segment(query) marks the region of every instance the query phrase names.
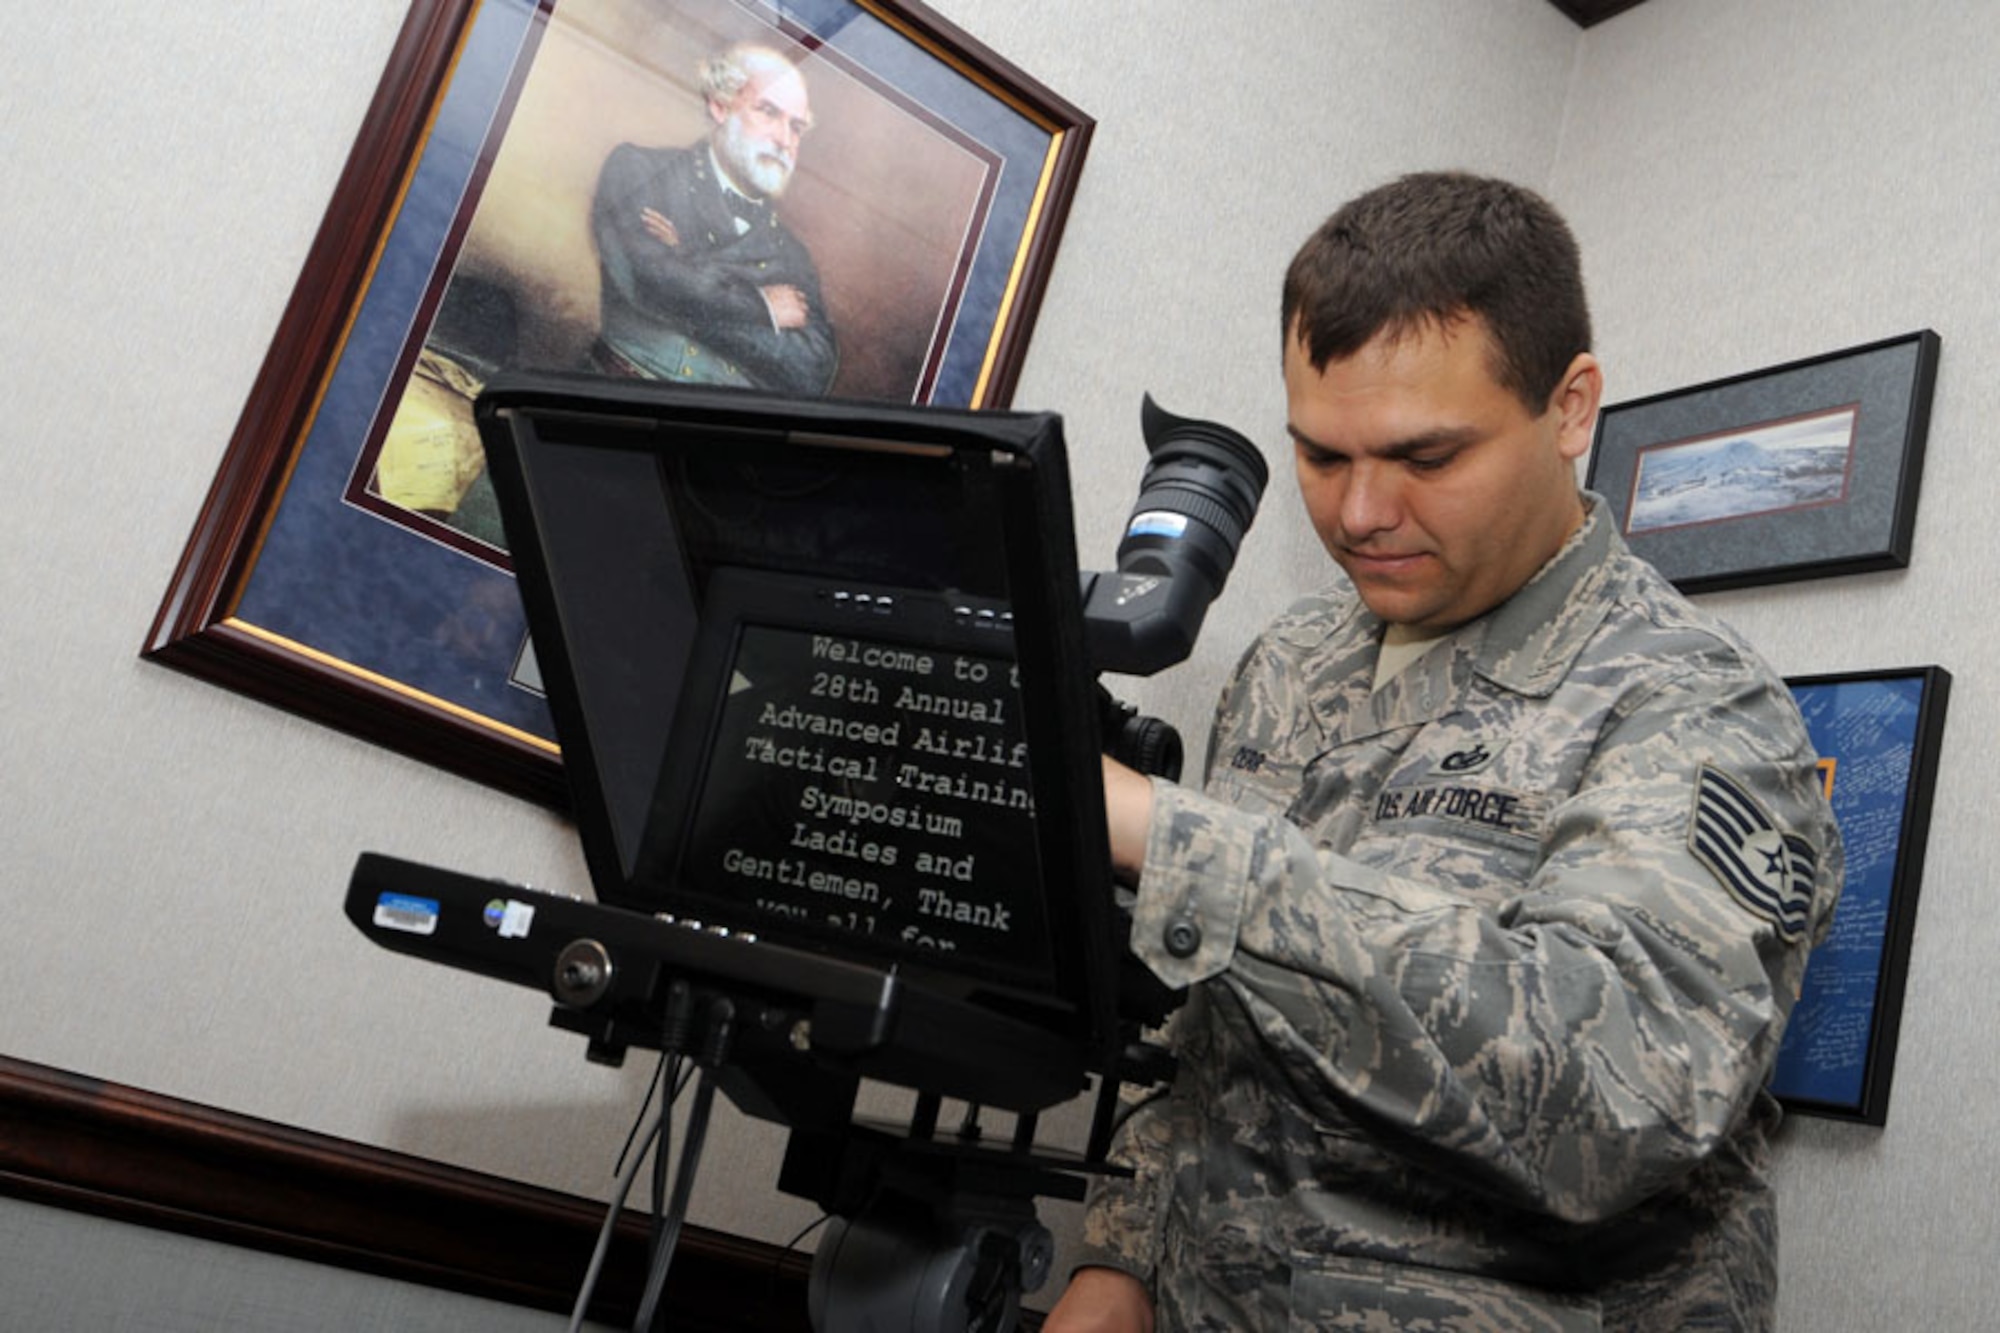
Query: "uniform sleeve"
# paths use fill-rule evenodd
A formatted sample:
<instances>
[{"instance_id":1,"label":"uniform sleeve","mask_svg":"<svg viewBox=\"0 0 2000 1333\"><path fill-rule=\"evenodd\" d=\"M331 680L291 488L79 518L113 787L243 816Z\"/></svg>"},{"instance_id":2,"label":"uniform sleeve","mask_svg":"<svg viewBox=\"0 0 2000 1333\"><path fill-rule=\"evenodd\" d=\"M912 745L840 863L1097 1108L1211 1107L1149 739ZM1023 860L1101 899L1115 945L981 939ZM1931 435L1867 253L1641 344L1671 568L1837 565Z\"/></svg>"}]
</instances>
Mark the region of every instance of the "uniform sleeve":
<instances>
[{"instance_id":1,"label":"uniform sleeve","mask_svg":"<svg viewBox=\"0 0 2000 1333\"><path fill-rule=\"evenodd\" d=\"M1839 840L1814 778L1814 759L1788 695L1769 674L1745 667L1728 674L1689 670L1615 709L1602 726L1579 784L1554 802L1539 839L1540 859L1525 887L1494 910L1447 889L1369 867L1322 847L1279 815L1252 815L1180 787L1158 784L1132 947L1169 985L1210 981L1249 1017L1306 1113L1361 1125L1387 1149L1528 1208L1574 1222L1615 1215L1685 1174L1724 1139L1767 1075L1799 988L1808 949L1829 921L1840 878ZM1134 1187L1104 1201L1092 1225L1140 1264L1157 1250L1145 1227L1159 1212L1143 1170ZM1171 1106L1142 1113L1121 1141L1121 1151L1146 1157L1150 1118L1175 1115Z\"/></svg>"},{"instance_id":2,"label":"uniform sleeve","mask_svg":"<svg viewBox=\"0 0 2000 1333\"><path fill-rule=\"evenodd\" d=\"M776 329L760 292L757 297L762 318L726 328L714 342L717 348L746 367L764 385L789 393L819 395L828 392L840 363L837 338L827 312L817 271L802 243L787 233L780 248L781 258L765 268L760 265L746 271L744 280L754 286L777 281L799 287L807 303L806 324L796 329Z\"/></svg>"}]
</instances>

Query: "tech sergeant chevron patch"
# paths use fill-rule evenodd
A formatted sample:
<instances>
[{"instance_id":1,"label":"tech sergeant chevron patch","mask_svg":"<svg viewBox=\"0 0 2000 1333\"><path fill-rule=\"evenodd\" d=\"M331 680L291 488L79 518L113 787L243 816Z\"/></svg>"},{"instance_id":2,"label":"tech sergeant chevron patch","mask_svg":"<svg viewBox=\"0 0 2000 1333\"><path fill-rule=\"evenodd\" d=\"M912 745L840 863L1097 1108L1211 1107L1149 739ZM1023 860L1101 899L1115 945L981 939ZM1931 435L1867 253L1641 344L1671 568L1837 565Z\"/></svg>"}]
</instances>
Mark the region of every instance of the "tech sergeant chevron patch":
<instances>
[{"instance_id":1,"label":"tech sergeant chevron patch","mask_svg":"<svg viewBox=\"0 0 2000 1333\"><path fill-rule=\"evenodd\" d=\"M1779 830L1761 803L1744 785L1720 770L1704 765L1700 771L1687 842L1693 854L1746 909L1773 923L1784 938L1795 941L1807 930L1816 870L1816 851L1806 840Z\"/></svg>"}]
</instances>

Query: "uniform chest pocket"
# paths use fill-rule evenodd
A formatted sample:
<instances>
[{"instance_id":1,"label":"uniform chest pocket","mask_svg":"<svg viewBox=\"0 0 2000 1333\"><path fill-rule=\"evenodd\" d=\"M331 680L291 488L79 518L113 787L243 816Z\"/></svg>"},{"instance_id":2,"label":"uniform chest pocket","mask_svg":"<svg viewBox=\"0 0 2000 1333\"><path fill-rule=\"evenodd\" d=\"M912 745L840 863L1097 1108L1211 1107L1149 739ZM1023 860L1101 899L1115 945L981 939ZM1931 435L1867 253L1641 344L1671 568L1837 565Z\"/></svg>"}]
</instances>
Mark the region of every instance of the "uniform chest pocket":
<instances>
[{"instance_id":1,"label":"uniform chest pocket","mask_svg":"<svg viewBox=\"0 0 2000 1333\"><path fill-rule=\"evenodd\" d=\"M1601 1307L1594 1300L1469 1274L1341 1257L1298 1259L1292 1273L1289 1329L1297 1333L1358 1333L1382 1329L1491 1329L1519 1333L1602 1333Z\"/></svg>"}]
</instances>

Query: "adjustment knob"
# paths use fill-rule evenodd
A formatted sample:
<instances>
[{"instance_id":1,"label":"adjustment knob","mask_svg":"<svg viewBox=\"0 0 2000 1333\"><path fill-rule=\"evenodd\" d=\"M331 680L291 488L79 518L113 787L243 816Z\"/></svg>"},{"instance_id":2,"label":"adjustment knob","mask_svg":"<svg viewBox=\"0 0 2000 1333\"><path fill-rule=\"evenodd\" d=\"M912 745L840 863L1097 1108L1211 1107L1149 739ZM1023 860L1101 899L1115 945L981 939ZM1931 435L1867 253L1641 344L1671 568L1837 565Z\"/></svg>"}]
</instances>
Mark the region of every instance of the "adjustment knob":
<instances>
[{"instance_id":1,"label":"adjustment knob","mask_svg":"<svg viewBox=\"0 0 2000 1333\"><path fill-rule=\"evenodd\" d=\"M615 969L607 950L596 940L580 939L571 942L557 955L551 985L552 994L558 1003L575 1008L589 1008L609 991Z\"/></svg>"}]
</instances>

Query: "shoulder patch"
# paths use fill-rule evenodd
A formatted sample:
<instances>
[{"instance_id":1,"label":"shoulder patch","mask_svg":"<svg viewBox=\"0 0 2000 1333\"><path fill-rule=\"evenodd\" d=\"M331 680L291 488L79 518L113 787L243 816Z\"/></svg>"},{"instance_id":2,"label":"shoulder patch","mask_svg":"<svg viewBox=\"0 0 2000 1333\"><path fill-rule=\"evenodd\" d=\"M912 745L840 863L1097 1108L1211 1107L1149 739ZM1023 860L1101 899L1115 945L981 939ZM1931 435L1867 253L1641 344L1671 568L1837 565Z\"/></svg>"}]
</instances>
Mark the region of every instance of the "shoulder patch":
<instances>
[{"instance_id":1,"label":"shoulder patch","mask_svg":"<svg viewBox=\"0 0 2000 1333\"><path fill-rule=\"evenodd\" d=\"M1688 834L1689 850L1745 908L1774 924L1786 940L1802 939L1808 926L1817 864L1816 850L1805 839L1780 831L1760 801L1740 781L1705 764L1700 770Z\"/></svg>"}]
</instances>

